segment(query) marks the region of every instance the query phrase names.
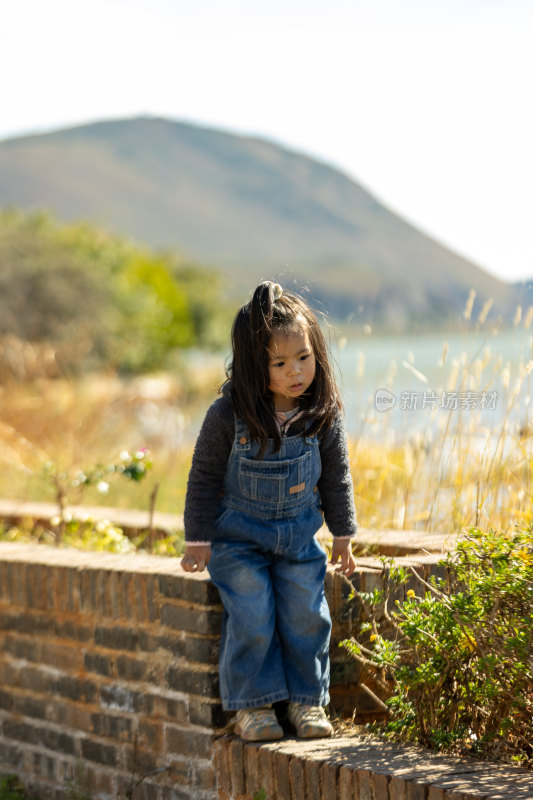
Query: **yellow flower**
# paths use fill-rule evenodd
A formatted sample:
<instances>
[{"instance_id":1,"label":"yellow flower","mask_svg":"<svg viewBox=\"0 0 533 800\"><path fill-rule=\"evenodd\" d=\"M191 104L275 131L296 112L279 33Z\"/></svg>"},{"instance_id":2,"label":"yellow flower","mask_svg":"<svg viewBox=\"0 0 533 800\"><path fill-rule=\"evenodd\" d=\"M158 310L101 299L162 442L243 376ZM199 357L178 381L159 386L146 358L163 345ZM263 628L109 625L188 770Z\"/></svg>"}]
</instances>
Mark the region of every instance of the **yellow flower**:
<instances>
[{"instance_id":1,"label":"yellow flower","mask_svg":"<svg viewBox=\"0 0 533 800\"><path fill-rule=\"evenodd\" d=\"M409 597L414 598L416 595L414 590L411 589L407 591L407 597Z\"/></svg>"}]
</instances>

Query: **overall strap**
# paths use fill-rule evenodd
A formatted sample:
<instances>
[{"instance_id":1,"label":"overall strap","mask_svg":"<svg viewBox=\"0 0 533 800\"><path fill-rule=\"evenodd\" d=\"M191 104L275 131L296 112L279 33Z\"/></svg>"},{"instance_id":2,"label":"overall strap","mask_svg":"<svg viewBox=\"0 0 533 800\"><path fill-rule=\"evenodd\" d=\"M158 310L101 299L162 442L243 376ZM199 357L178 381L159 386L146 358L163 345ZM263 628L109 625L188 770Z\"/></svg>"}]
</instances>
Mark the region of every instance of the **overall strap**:
<instances>
[{"instance_id":1,"label":"overall strap","mask_svg":"<svg viewBox=\"0 0 533 800\"><path fill-rule=\"evenodd\" d=\"M251 443L250 435L246 425L236 414L235 416L235 429L234 448L238 451L246 451L251 449Z\"/></svg>"}]
</instances>

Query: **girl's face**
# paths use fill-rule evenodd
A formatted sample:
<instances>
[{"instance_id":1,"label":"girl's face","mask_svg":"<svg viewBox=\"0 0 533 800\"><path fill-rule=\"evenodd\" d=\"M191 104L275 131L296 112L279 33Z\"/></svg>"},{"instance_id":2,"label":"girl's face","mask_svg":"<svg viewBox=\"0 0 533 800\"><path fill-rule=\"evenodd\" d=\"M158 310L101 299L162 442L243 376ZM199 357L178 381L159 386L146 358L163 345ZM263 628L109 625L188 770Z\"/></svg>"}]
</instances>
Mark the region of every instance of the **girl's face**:
<instances>
[{"instance_id":1,"label":"girl's face","mask_svg":"<svg viewBox=\"0 0 533 800\"><path fill-rule=\"evenodd\" d=\"M288 411L298 406L298 398L308 390L315 376L315 357L312 349L307 331L303 329L291 333L277 332L272 335L269 345L269 388L273 395L274 408L278 411Z\"/></svg>"}]
</instances>

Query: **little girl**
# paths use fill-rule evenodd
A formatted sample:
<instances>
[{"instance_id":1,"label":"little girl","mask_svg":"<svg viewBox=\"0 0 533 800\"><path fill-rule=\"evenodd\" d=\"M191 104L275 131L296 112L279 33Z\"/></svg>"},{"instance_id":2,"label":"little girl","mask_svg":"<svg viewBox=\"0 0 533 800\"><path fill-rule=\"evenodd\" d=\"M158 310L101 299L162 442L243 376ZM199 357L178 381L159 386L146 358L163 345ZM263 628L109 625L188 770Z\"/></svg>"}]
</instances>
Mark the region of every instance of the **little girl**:
<instances>
[{"instance_id":1,"label":"little girl","mask_svg":"<svg viewBox=\"0 0 533 800\"><path fill-rule=\"evenodd\" d=\"M220 683L223 708L237 711L235 730L244 740L277 740L284 734L271 704L289 699L287 717L297 736L307 738L329 736L333 729L323 710L329 701L329 644L331 621L323 590L327 556L315 537L324 520L333 536L332 561L345 576L353 573L355 566L349 538L357 531L352 484L340 402L324 338L315 315L299 296L283 291L279 285L264 281L256 289L251 300L238 311L232 329L232 359L221 395L209 408L196 444L188 483L185 511L186 550L181 563L186 572L207 569L219 591L224 609L220 659Z\"/></svg>"}]
</instances>

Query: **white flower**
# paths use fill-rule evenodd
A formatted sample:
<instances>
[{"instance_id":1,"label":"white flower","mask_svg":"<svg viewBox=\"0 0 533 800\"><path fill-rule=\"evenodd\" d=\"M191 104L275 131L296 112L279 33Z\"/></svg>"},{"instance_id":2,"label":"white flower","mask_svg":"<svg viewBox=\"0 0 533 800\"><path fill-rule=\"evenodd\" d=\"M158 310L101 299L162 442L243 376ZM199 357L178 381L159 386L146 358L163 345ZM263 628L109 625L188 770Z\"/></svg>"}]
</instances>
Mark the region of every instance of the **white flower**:
<instances>
[{"instance_id":1,"label":"white flower","mask_svg":"<svg viewBox=\"0 0 533 800\"><path fill-rule=\"evenodd\" d=\"M108 493L109 489L109 484L105 481L102 480L98 482L96 487L98 492L104 495Z\"/></svg>"},{"instance_id":2,"label":"white flower","mask_svg":"<svg viewBox=\"0 0 533 800\"><path fill-rule=\"evenodd\" d=\"M125 463L131 461L131 457L128 451L125 450L120 453L120 460Z\"/></svg>"}]
</instances>

